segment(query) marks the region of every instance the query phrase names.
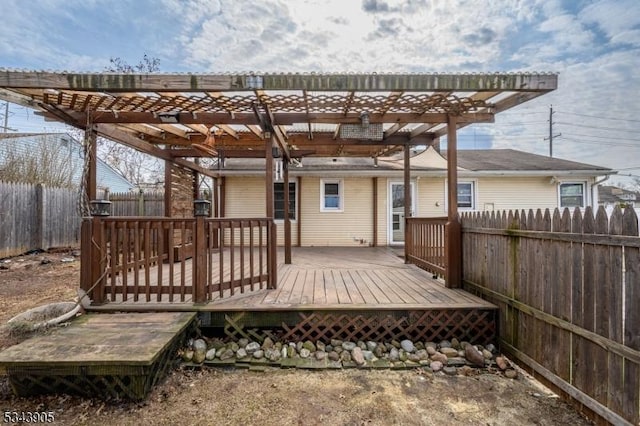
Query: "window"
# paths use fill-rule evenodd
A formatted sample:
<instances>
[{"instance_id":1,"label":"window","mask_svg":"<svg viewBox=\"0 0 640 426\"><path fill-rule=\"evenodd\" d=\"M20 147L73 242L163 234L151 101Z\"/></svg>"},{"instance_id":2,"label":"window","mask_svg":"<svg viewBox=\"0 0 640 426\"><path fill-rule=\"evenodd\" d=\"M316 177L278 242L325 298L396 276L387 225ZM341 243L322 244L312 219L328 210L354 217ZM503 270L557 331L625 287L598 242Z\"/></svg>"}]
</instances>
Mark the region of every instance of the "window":
<instances>
[{"instance_id":1,"label":"window","mask_svg":"<svg viewBox=\"0 0 640 426\"><path fill-rule=\"evenodd\" d=\"M559 187L560 208L569 207L585 207L585 183L561 183Z\"/></svg>"},{"instance_id":2,"label":"window","mask_svg":"<svg viewBox=\"0 0 640 426\"><path fill-rule=\"evenodd\" d=\"M321 182L321 199L320 201L321 211L335 211L339 212L343 211L343 184L342 180L327 180L323 179Z\"/></svg>"},{"instance_id":3,"label":"window","mask_svg":"<svg viewBox=\"0 0 640 426\"><path fill-rule=\"evenodd\" d=\"M393 214L392 221L392 229L395 231L400 230L400 215L398 214Z\"/></svg>"},{"instance_id":4,"label":"window","mask_svg":"<svg viewBox=\"0 0 640 426\"><path fill-rule=\"evenodd\" d=\"M285 216L284 195L284 183L278 182L274 184L274 219L279 220L284 220ZM289 182L289 217L292 221L296 219L296 182Z\"/></svg>"},{"instance_id":5,"label":"window","mask_svg":"<svg viewBox=\"0 0 640 426\"><path fill-rule=\"evenodd\" d=\"M457 185L458 209L475 209L475 197L474 182L459 182Z\"/></svg>"}]
</instances>

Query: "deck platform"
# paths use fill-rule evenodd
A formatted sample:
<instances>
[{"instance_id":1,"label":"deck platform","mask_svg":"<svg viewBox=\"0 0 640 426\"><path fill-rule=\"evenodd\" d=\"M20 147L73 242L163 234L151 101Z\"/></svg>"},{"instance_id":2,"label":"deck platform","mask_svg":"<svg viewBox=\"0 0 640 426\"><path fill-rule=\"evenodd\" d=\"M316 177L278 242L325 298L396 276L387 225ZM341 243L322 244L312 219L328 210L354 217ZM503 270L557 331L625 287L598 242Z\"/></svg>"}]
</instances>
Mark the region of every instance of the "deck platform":
<instances>
[{"instance_id":1,"label":"deck platform","mask_svg":"<svg viewBox=\"0 0 640 426\"><path fill-rule=\"evenodd\" d=\"M24 396L44 393L65 392L116 398L143 399L149 391L166 373L174 360L175 351L182 345L186 330L196 317L194 312L154 313L89 314L76 319L67 327L54 329L51 333L34 337L0 352L0 372L7 375L15 393Z\"/></svg>"},{"instance_id":2,"label":"deck platform","mask_svg":"<svg viewBox=\"0 0 640 426\"><path fill-rule=\"evenodd\" d=\"M259 338L259 334L248 330L277 328L282 330L282 337L288 340L340 338L350 340L386 340L408 338L437 341L454 337L474 343L485 344L493 341L496 332L495 319L497 307L490 303L461 289L450 289L430 274L414 265L404 263L399 251L391 248L306 247L293 249L292 264L278 263L278 285L276 289L261 289L238 291L232 296L227 289L222 298L218 293L212 294L212 300L201 305L190 302L166 302L166 296L160 301L134 301L131 295L127 299L89 307L94 311L198 311L203 326L224 327L226 335L232 338ZM186 273L191 274L189 261ZM278 259L284 259L280 251ZM150 277L157 276L152 270Z\"/></svg>"}]
</instances>

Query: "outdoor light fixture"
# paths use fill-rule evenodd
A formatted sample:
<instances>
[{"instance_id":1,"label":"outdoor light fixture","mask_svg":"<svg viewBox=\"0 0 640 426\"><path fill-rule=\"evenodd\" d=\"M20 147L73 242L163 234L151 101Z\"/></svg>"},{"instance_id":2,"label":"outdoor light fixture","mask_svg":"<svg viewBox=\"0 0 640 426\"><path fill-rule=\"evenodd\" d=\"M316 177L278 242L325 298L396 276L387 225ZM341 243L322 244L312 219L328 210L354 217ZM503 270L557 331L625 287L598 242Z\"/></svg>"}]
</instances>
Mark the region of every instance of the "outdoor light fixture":
<instances>
[{"instance_id":1,"label":"outdoor light fixture","mask_svg":"<svg viewBox=\"0 0 640 426\"><path fill-rule=\"evenodd\" d=\"M92 216L110 216L111 212L111 202L107 200L91 200L90 203L90 211Z\"/></svg>"},{"instance_id":2,"label":"outdoor light fixture","mask_svg":"<svg viewBox=\"0 0 640 426\"><path fill-rule=\"evenodd\" d=\"M194 200L194 216L203 216L207 217L210 216L210 205L211 205L210 201L202 199L196 199L198 200Z\"/></svg>"},{"instance_id":3,"label":"outdoor light fixture","mask_svg":"<svg viewBox=\"0 0 640 426\"><path fill-rule=\"evenodd\" d=\"M277 146L273 146L272 149L272 157L275 158L280 158L281 154L280 150Z\"/></svg>"},{"instance_id":4,"label":"outdoor light fixture","mask_svg":"<svg viewBox=\"0 0 640 426\"><path fill-rule=\"evenodd\" d=\"M162 123L173 124L179 123L179 113L158 113L157 116Z\"/></svg>"},{"instance_id":5,"label":"outdoor light fixture","mask_svg":"<svg viewBox=\"0 0 640 426\"><path fill-rule=\"evenodd\" d=\"M370 123L370 119L369 114L367 111L362 111L360 115L360 119L361 121L362 127L368 127Z\"/></svg>"}]
</instances>

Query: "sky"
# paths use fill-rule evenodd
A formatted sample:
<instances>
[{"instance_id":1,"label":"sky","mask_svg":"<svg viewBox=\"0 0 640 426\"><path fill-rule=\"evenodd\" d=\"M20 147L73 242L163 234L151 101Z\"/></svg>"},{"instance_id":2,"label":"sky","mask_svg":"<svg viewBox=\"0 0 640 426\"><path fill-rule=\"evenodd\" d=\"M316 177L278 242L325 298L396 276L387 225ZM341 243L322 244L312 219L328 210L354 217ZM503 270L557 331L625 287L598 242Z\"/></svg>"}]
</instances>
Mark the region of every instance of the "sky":
<instances>
[{"instance_id":1,"label":"sky","mask_svg":"<svg viewBox=\"0 0 640 426\"><path fill-rule=\"evenodd\" d=\"M397 72L428 73L559 72L559 89L496 116L495 123L472 125L460 131L459 146L464 149L511 148L548 156L549 114L553 105L553 135L553 155L557 157L617 169L620 175L640 175L640 1L634 0L277 0L32 0L2 0L3 23L0 27L0 68L39 70L100 72L110 65L110 58L119 58L130 64L137 64L145 54L159 59L161 72ZM59 127L42 121L26 108L11 105L7 127L23 132L50 131ZM630 178L612 177L611 182L628 182ZM0 120L5 112L0 104Z\"/></svg>"}]
</instances>

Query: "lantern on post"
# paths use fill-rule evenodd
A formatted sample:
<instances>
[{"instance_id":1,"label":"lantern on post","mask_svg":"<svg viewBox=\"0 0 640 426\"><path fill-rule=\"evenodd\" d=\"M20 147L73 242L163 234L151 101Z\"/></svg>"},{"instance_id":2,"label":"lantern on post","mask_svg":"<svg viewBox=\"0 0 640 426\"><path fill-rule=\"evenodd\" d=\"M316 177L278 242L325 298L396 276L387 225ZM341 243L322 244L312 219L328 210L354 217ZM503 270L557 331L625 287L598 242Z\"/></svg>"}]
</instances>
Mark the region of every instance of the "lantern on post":
<instances>
[{"instance_id":1,"label":"lantern on post","mask_svg":"<svg viewBox=\"0 0 640 426\"><path fill-rule=\"evenodd\" d=\"M111 205L112 203L108 200L91 200L90 203L90 212L92 216L111 216Z\"/></svg>"},{"instance_id":2,"label":"lantern on post","mask_svg":"<svg viewBox=\"0 0 640 426\"><path fill-rule=\"evenodd\" d=\"M194 200L194 216L198 217L199 216L203 216L207 217L210 216L210 205L211 205L210 201L202 199L196 199L198 200Z\"/></svg>"}]
</instances>

